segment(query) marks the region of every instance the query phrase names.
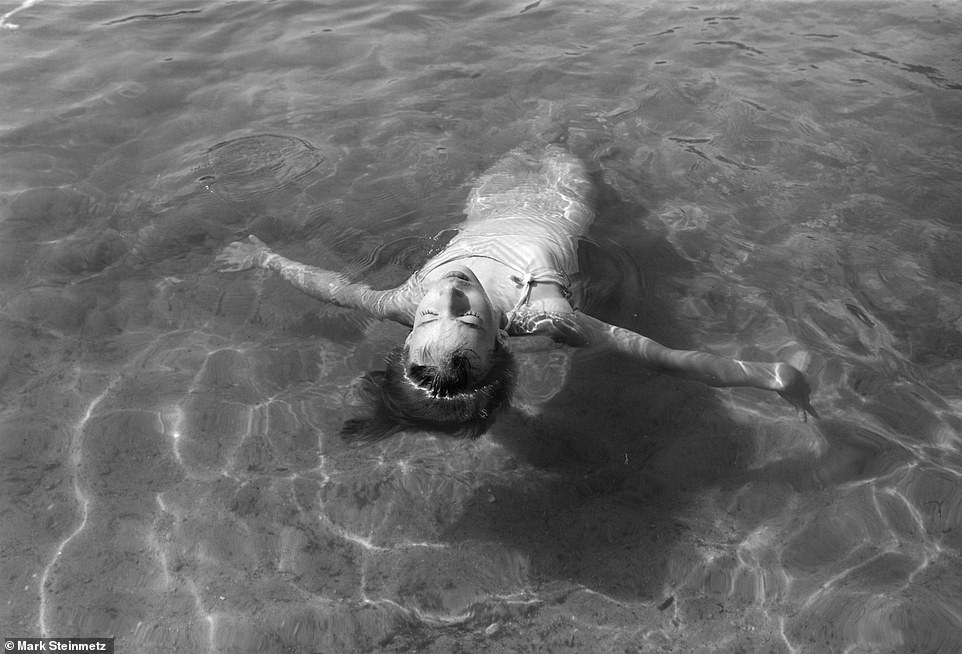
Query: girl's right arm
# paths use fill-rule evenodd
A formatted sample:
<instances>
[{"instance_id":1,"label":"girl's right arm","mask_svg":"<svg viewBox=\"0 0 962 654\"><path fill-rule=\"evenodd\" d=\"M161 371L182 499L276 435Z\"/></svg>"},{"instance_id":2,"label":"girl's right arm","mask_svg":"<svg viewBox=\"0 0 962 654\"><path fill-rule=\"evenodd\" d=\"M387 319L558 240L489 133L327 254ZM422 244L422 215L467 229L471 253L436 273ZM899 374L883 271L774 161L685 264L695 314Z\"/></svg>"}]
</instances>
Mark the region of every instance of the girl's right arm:
<instances>
[{"instance_id":1,"label":"girl's right arm","mask_svg":"<svg viewBox=\"0 0 962 654\"><path fill-rule=\"evenodd\" d=\"M414 302L405 291L406 286L388 290L374 290L365 284L353 282L342 274L293 261L274 252L259 239L252 235L246 240L231 243L219 254L215 261L219 265L218 270L222 272L237 272L253 268L260 268L275 272L299 290L319 300L350 308L362 309L378 318L389 319L408 325L413 322Z\"/></svg>"}]
</instances>

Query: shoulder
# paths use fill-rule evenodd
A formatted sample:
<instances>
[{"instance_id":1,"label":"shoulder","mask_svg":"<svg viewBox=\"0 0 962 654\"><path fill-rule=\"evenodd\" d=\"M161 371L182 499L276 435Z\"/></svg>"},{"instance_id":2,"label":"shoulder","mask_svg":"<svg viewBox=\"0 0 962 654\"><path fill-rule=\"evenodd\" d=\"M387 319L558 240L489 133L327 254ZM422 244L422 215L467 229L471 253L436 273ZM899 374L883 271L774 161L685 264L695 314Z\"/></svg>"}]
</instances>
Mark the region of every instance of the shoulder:
<instances>
[{"instance_id":1,"label":"shoulder","mask_svg":"<svg viewBox=\"0 0 962 654\"><path fill-rule=\"evenodd\" d=\"M377 317L391 320L407 326L413 326L415 312L422 295L421 286L413 275L403 284L393 289L382 291L375 291L370 305L370 311Z\"/></svg>"},{"instance_id":2,"label":"shoulder","mask_svg":"<svg viewBox=\"0 0 962 654\"><path fill-rule=\"evenodd\" d=\"M557 341L571 346L578 347L586 345L589 340L578 318L578 313L568 306L566 310L555 310L551 307L522 307L510 315L507 331L510 336L542 335L548 336Z\"/></svg>"}]
</instances>

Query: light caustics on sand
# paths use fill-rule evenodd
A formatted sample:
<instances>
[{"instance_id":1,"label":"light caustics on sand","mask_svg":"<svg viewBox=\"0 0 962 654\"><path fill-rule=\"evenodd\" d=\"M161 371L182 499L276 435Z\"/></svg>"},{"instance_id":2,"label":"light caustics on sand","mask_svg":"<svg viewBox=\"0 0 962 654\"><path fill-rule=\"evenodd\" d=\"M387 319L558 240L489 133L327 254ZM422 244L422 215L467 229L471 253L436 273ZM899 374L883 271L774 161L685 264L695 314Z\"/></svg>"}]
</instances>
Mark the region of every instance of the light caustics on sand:
<instances>
[{"instance_id":1,"label":"light caustics on sand","mask_svg":"<svg viewBox=\"0 0 962 654\"><path fill-rule=\"evenodd\" d=\"M48 607L47 594L47 585L53 569L62 556L65 549L87 526L90 509L90 498L81 486L79 475L79 469L81 458L83 435L88 424L95 414L97 408L109 394L120 379L118 375L108 383L102 392L89 403L84 413L72 431L69 458L72 470L73 482L73 488L80 510L80 520L77 526L56 548L52 557L43 570L39 586L40 600L38 621L39 631L42 637L47 637L51 634L48 629L47 616Z\"/></svg>"},{"instance_id":2,"label":"light caustics on sand","mask_svg":"<svg viewBox=\"0 0 962 654\"><path fill-rule=\"evenodd\" d=\"M23 3L14 9L0 16L0 28L11 30L19 29L20 25L10 22L9 19L16 14L23 10L31 7L39 3L42 0L25 0Z\"/></svg>"},{"instance_id":3,"label":"light caustics on sand","mask_svg":"<svg viewBox=\"0 0 962 654\"><path fill-rule=\"evenodd\" d=\"M138 347L129 364L108 377L101 370L100 394L87 397L71 430L69 452L79 523L64 537L43 570L40 588L39 632L45 636L57 631L52 585L70 548L94 520L98 496L84 485L85 440L94 420L120 412L143 412L156 417L172 461L191 482L245 484L250 478L239 453L244 444L273 430L270 406L283 407L283 411L297 414L297 396L287 397L287 391L267 388L254 377L256 352L243 343L228 347L207 343L190 355L188 366L168 366L176 349L165 348L167 336ZM825 572L817 582L796 579L781 557L785 549L778 544L803 539L812 522L805 520L756 526L737 540L696 543L702 562L662 593L672 597L673 614L682 624L704 590L706 578L725 581L715 588L719 595L744 602L790 652L805 651L792 624L797 621L778 613L788 603L795 603L805 615L826 611L837 589L892 554L903 554L914 562L901 584L892 586L893 595L902 594L945 553L944 545L926 529L926 518L900 479L921 469L919 463L906 463L868 480L859 480L838 485L840 494L864 489L875 513L869 516L891 537L873 539L881 545L876 552ZM337 484L339 473L335 458L321 454L311 469L298 468L284 477L291 488L290 504L302 518L356 548L358 575L348 601L378 607L388 614L434 626L468 624L489 614L491 606L545 605L551 613L551 602L541 588L531 588L526 579L510 587L488 588L467 604L433 610L394 592L370 586L371 570L409 550L432 552L452 549L452 544L417 538L379 540L377 530L341 522L323 505L305 506L294 491L295 482L319 485ZM194 636L214 650L238 614L206 585L207 566L193 571L180 565L177 543L187 536L177 533L185 513L164 489L153 495L156 509L144 543L159 567L157 579L164 591L191 597L198 630ZM192 400L209 392L233 388L238 380L249 385L250 396L224 398L222 406L230 406L237 420L224 426L216 456L199 459L195 445L206 437ZM114 399L128 396L124 386L143 370L177 372L184 376L174 395L153 406L117 408ZM566 592L583 593L633 612L662 610L650 599L626 600L576 581ZM324 615L340 602L336 595L319 596L314 590L294 581L289 587L309 604L321 606ZM662 625L635 632L624 626L610 632L640 638L671 639L673 626ZM416 474L417 464L403 458L389 460L401 475ZM580 617L572 623L601 632L609 627ZM956 479L959 473L933 460L925 464ZM224 375L220 356L236 357L227 362L238 375ZM894 506L905 519L901 528L889 517ZM900 434L872 422L878 430L898 442ZM925 449L915 444L905 444L924 461ZM893 643L903 635L893 629L887 636ZM899 537L907 528L914 537L907 542ZM713 525L720 534L730 525L723 522ZM796 514L795 506L785 506L787 514ZM377 466L387 465L387 459L380 455ZM151 358L163 351L161 364ZM486 440L476 447L496 447Z\"/></svg>"}]
</instances>

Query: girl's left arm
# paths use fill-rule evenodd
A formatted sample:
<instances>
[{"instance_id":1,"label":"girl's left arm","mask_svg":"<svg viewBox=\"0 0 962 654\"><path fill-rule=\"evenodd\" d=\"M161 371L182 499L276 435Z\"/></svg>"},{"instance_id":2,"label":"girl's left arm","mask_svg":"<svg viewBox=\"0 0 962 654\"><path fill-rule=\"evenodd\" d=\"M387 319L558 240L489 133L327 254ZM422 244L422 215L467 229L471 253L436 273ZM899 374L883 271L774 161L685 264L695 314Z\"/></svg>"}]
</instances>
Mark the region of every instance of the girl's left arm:
<instances>
[{"instance_id":1,"label":"girl's left arm","mask_svg":"<svg viewBox=\"0 0 962 654\"><path fill-rule=\"evenodd\" d=\"M260 268L274 272L296 288L316 299L346 307L361 309L378 318L389 319L408 325L413 321L414 304L405 292L406 286L388 290L374 290L365 284L353 282L342 274L294 261L274 252L264 243L254 236L249 236L248 240L235 242L228 245L215 260L221 272L236 272L253 268Z\"/></svg>"},{"instance_id":2,"label":"girl's left arm","mask_svg":"<svg viewBox=\"0 0 962 654\"><path fill-rule=\"evenodd\" d=\"M781 362L770 363L742 361L699 351L674 350L632 331L611 325L586 314L578 312L574 314L588 346L600 346L624 353L644 364L673 375L691 379L716 387L744 386L774 391L795 406L803 411L803 415L812 414L815 418L819 416L810 402L810 388L803 374L791 365Z\"/></svg>"}]
</instances>

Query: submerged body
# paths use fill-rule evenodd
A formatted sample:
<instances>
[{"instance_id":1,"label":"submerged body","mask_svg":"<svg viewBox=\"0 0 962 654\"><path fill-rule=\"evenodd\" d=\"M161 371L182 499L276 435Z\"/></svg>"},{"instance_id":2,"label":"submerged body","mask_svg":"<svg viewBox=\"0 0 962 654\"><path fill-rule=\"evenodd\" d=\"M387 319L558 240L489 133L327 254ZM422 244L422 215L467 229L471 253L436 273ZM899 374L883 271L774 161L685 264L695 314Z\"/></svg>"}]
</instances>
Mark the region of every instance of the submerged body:
<instances>
[{"instance_id":1,"label":"submerged body","mask_svg":"<svg viewBox=\"0 0 962 654\"><path fill-rule=\"evenodd\" d=\"M802 373L785 363L744 362L703 352L671 350L635 332L607 324L578 310L584 295L578 269L578 244L593 220L594 189L583 163L559 146L547 146L534 152L518 149L507 154L480 177L466 202L466 219L448 245L398 288L380 291L352 282L340 274L291 261L275 253L256 239L229 245L220 258L225 270L240 270L255 266L275 271L298 288L319 299L365 310L378 317L412 326L393 382L424 391L412 400L443 404L481 393L481 407L458 409L450 420L426 421L432 427L464 419L465 411L478 409L486 420L491 410L485 394L502 396L508 387L491 378L505 373L497 368L508 336L544 334L573 346L604 348L621 352L643 365L715 386L748 386L776 391L797 407L816 415L809 402L809 389ZM385 404L398 404L396 397Z\"/></svg>"},{"instance_id":2,"label":"submerged body","mask_svg":"<svg viewBox=\"0 0 962 654\"><path fill-rule=\"evenodd\" d=\"M578 273L578 244L594 220L593 201L594 188L581 162L561 148L550 145L537 155L520 150L511 151L480 178L469 196L465 210L467 218L444 251L426 263L418 275L424 282L441 275L451 265L464 265L475 271L493 301L507 312L514 308L529 290L534 297L527 298L529 304L542 301L537 298L556 298L555 289L560 288L575 307L580 305L582 291ZM557 310L571 309L555 302Z\"/></svg>"}]
</instances>

